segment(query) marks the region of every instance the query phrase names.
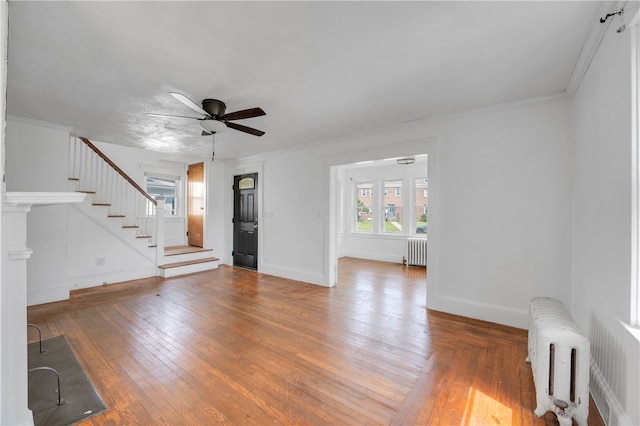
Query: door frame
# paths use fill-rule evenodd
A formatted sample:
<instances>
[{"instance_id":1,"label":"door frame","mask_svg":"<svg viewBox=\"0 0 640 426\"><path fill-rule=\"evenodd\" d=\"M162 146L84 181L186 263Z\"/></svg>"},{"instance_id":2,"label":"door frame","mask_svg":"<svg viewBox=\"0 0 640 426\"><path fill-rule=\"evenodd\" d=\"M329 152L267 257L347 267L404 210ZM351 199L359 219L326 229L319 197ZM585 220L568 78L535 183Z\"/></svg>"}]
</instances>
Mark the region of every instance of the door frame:
<instances>
[{"instance_id":1,"label":"door frame","mask_svg":"<svg viewBox=\"0 0 640 426\"><path fill-rule=\"evenodd\" d=\"M257 193L259 231L258 234L258 259L256 271L260 271L264 266L264 259L263 242L267 221L264 214L265 208L263 195L265 186L264 177L264 161L258 162L235 162L230 164L225 173L225 220L224 233L225 237L224 264L226 265L233 266L233 257L231 254L233 251L233 225L232 220L234 216L234 192L233 188L234 180L234 176L246 174L257 173L259 182Z\"/></svg>"},{"instance_id":2,"label":"door frame","mask_svg":"<svg viewBox=\"0 0 640 426\"><path fill-rule=\"evenodd\" d=\"M232 262L234 266L243 267L257 271L258 260L261 258L258 245L258 240L261 233L260 230L261 225L260 208L258 197L258 193L260 186L260 177L257 173L252 172L234 175L233 180L234 203L233 222L233 243ZM252 244L255 248L253 266L245 266L236 263L236 251L239 241L237 241L239 224L236 220L238 219L238 211L236 211L238 197L243 189L236 187L236 183L240 183L246 179L253 179L253 188L246 188L253 190L253 209L252 209L254 218L253 223L253 229Z\"/></svg>"}]
</instances>

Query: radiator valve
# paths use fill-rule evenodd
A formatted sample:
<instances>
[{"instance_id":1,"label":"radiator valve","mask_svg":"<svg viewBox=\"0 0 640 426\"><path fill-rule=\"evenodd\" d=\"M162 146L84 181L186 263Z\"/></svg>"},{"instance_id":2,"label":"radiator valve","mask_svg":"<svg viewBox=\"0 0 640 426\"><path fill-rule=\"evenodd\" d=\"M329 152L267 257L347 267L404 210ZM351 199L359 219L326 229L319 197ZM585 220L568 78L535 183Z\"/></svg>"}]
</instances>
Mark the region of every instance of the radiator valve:
<instances>
[{"instance_id":1,"label":"radiator valve","mask_svg":"<svg viewBox=\"0 0 640 426\"><path fill-rule=\"evenodd\" d=\"M558 399L553 399L553 406L554 404L553 410L557 417L558 421L561 426L572 426L572 414L571 409L566 401Z\"/></svg>"},{"instance_id":2,"label":"radiator valve","mask_svg":"<svg viewBox=\"0 0 640 426\"><path fill-rule=\"evenodd\" d=\"M403 256L402 261L403 266L407 266L407 260L405 256Z\"/></svg>"}]
</instances>

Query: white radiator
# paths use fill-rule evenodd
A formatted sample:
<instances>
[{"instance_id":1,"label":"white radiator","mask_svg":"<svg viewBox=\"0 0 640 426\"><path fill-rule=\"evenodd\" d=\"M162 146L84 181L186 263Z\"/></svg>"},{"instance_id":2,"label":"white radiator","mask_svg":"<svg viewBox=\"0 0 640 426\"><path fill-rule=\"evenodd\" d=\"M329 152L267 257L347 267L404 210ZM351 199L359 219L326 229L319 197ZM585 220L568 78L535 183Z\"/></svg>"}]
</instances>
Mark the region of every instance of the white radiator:
<instances>
[{"instance_id":1,"label":"white radiator","mask_svg":"<svg viewBox=\"0 0 640 426\"><path fill-rule=\"evenodd\" d=\"M408 249L407 264L412 265L427 266L427 239L423 238L408 238Z\"/></svg>"},{"instance_id":2,"label":"white radiator","mask_svg":"<svg viewBox=\"0 0 640 426\"><path fill-rule=\"evenodd\" d=\"M531 362L536 394L537 407L534 412L539 418L549 411L554 411L561 426L571 426L573 417L579 426L587 426L589 402L589 368L590 360L588 340L582 333L562 302L554 299L541 297L532 299L530 303L528 345L528 353L527 362Z\"/></svg>"}]
</instances>

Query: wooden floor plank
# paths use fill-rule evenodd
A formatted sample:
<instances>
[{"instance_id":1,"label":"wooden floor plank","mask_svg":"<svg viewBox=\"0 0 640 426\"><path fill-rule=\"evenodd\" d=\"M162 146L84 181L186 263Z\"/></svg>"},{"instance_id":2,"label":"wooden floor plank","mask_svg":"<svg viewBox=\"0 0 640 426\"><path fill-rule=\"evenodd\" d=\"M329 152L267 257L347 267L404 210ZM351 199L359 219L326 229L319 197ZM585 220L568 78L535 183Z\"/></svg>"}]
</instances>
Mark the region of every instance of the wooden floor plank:
<instances>
[{"instance_id":1,"label":"wooden floor plank","mask_svg":"<svg viewBox=\"0 0 640 426\"><path fill-rule=\"evenodd\" d=\"M215 270L167 279L152 278L75 291L70 300L28 307L28 321L41 327L44 339L64 334L109 409L81 425L133 424L243 424L394 424L502 424L551 425L557 423L552 413L540 418L534 417L535 394L530 366L525 361L527 346L526 331L426 310L426 272L424 268L407 268L394 264L345 258L340 260L338 282L334 288L320 287L224 265ZM603 425L592 404L589 425ZM29 341L35 341L38 333L29 331Z\"/></svg>"}]
</instances>

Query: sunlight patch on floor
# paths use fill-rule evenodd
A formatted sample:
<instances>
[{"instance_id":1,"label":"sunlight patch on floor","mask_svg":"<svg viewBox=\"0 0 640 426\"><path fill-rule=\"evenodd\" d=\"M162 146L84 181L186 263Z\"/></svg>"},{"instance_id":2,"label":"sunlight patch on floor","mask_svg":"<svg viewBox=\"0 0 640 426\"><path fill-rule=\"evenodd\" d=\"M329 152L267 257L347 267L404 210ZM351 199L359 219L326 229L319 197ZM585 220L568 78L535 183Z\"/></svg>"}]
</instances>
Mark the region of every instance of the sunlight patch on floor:
<instances>
[{"instance_id":1,"label":"sunlight patch on floor","mask_svg":"<svg viewBox=\"0 0 640 426\"><path fill-rule=\"evenodd\" d=\"M464 414L461 425L508 425L512 423L512 409L486 394L470 386Z\"/></svg>"}]
</instances>

